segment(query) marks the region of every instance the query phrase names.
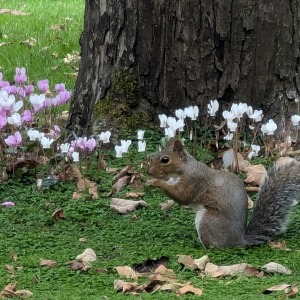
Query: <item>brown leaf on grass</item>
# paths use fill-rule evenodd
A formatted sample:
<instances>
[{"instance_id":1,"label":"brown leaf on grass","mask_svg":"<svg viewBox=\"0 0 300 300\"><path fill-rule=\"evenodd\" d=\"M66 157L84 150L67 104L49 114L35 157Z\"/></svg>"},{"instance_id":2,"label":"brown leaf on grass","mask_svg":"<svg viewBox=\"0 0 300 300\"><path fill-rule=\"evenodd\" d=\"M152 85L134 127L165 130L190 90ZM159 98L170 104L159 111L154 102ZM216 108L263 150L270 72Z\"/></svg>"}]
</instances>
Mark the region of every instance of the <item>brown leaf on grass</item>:
<instances>
[{"instance_id":1,"label":"brown leaf on grass","mask_svg":"<svg viewBox=\"0 0 300 300\"><path fill-rule=\"evenodd\" d=\"M140 274L136 272L129 266L119 266L115 268L116 270L119 275L124 277L134 279L138 279L138 278Z\"/></svg>"},{"instance_id":2,"label":"brown leaf on grass","mask_svg":"<svg viewBox=\"0 0 300 300\"><path fill-rule=\"evenodd\" d=\"M183 295L191 293L191 294L200 295L198 296L202 295L203 291L202 289L194 287L193 285L189 284L188 284L184 286L180 288L179 287L178 293L179 295Z\"/></svg>"},{"instance_id":3,"label":"brown leaf on grass","mask_svg":"<svg viewBox=\"0 0 300 300\"><path fill-rule=\"evenodd\" d=\"M260 277L261 277L261 274L259 274L259 270L256 274L253 270L255 269L246 263L237 264L226 266L218 266L211 263L207 263L207 264L204 271L208 275L212 277L237 276L235 275L241 274L250 275L254 275Z\"/></svg>"},{"instance_id":4,"label":"brown leaf on grass","mask_svg":"<svg viewBox=\"0 0 300 300\"><path fill-rule=\"evenodd\" d=\"M9 9L0 9L0 14L10 14L20 16L24 16L31 15L31 13L28 13L20 11Z\"/></svg>"},{"instance_id":5,"label":"brown leaf on grass","mask_svg":"<svg viewBox=\"0 0 300 300\"><path fill-rule=\"evenodd\" d=\"M59 209L55 211L54 212L52 215L53 218L57 221L61 220L61 219L65 218L65 216L63 212L63 209Z\"/></svg>"},{"instance_id":6,"label":"brown leaf on grass","mask_svg":"<svg viewBox=\"0 0 300 300\"><path fill-rule=\"evenodd\" d=\"M183 264L186 268L191 269L196 269L198 268L194 261L194 260L191 256L185 255L179 255L178 258L178 263Z\"/></svg>"},{"instance_id":7,"label":"brown leaf on grass","mask_svg":"<svg viewBox=\"0 0 300 300\"><path fill-rule=\"evenodd\" d=\"M139 285L138 284L137 282L126 282L122 280L118 279L114 281L114 290L120 292L132 294L137 294L143 292L147 284L143 284Z\"/></svg>"},{"instance_id":8,"label":"brown leaf on grass","mask_svg":"<svg viewBox=\"0 0 300 300\"><path fill-rule=\"evenodd\" d=\"M96 183L84 178L79 178L81 179L78 179L77 185L79 192L83 192L88 191L89 194L91 198L92 199L94 200L98 198L98 187Z\"/></svg>"},{"instance_id":9,"label":"brown leaf on grass","mask_svg":"<svg viewBox=\"0 0 300 300\"><path fill-rule=\"evenodd\" d=\"M208 256L206 255L203 256L198 259L195 259L193 260L196 265L198 269L202 271L206 269L205 268L208 262L209 264L210 260Z\"/></svg>"},{"instance_id":10,"label":"brown leaf on grass","mask_svg":"<svg viewBox=\"0 0 300 300\"><path fill-rule=\"evenodd\" d=\"M13 260L16 262L18 258L17 252L16 254L15 251L12 255Z\"/></svg>"},{"instance_id":11,"label":"brown leaf on grass","mask_svg":"<svg viewBox=\"0 0 300 300\"><path fill-rule=\"evenodd\" d=\"M65 174L61 174L62 177L66 180L72 181L76 179L80 179L84 177L83 176L80 171L77 165L73 164L71 164L66 171Z\"/></svg>"},{"instance_id":12,"label":"brown leaf on grass","mask_svg":"<svg viewBox=\"0 0 300 300\"><path fill-rule=\"evenodd\" d=\"M31 37L32 38L30 38L27 40L23 41L19 44L24 45L25 45L29 47L30 48L32 48L37 42L37 40L36 39Z\"/></svg>"},{"instance_id":13,"label":"brown leaf on grass","mask_svg":"<svg viewBox=\"0 0 300 300\"><path fill-rule=\"evenodd\" d=\"M287 275L291 275L292 273L292 271L288 268L280 264L273 262L271 262L267 264L261 267L261 268L270 273L274 273Z\"/></svg>"},{"instance_id":14,"label":"brown leaf on grass","mask_svg":"<svg viewBox=\"0 0 300 300\"><path fill-rule=\"evenodd\" d=\"M159 204L161 210L168 210L172 208L175 203L175 201L171 199L170 199L165 202Z\"/></svg>"},{"instance_id":15,"label":"brown leaf on grass","mask_svg":"<svg viewBox=\"0 0 300 300\"><path fill-rule=\"evenodd\" d=\"M154 273L149 276L149 278L153 284L153 282L157 283L162 284L165 282L176 282L176 276L173 270L171 269L166 268L164 265L160 265L154 272Z\"/></svg>"},{"instance_id":16,"label":"brown leaf on grass","mask_svg":"<svg viewBox=\"0 0 300 300\"><path fill-rule=\"evenodd\" d=\"M82 195L83 194L77 191L74 191L72 197L73 200L77 200L81 198Z\"/></svg>"},{"instance_id":17,"label":"brown leaf on grass","mask_svg":"<svg viewBox=\"0 0 300 300\"><path fill-rule=\"evenodd\" d=\"M158 290L163 291L170 291L175 292L179 291L180 288L182 288L187 285L186 283L182 284L177 282L172 282L174 283L168 283L164 284L159 287L158 287L151 293L158 291Z\"/></svg>"},{"instance_id":18,"label":"brown leaf on grass","mask_svg":"<svg viewBox=\"0 0 300 300\"><path fill-rule=\"evenodd\" d=\"M254 203L248 195L248 199L247 197L248 201L248 209L252 209L254 205Z\"/></svg>"},{"instance_id":19,"label":"brown leaf on grass","mask_svg":"<svg viewBox=\"0 0 300 300\"><path fill-rule=\"evenodd\" d=\"M288 251L292 250L288 248L287 248L285 240L284 240L280 242L272 241L268 241L267 245L268 244L272 249L278 249Z\"/></svg>"},{"instance_id":20,"label":"brown leaf on grass","mask_svg":"<svg viewBox=\"0 0 300 300\"><path fill-rule=\"evenodd\" d=\"M8 265L5 265L5 267L7 270L12 276L10 277L13 277L15 272L14 271L14 266L10 265L6 264Z\"/></svg>"},{"instance_id":21,"label":"brown leaf on grass","mask_svg":"<svg viewBox=\"0 0 300 300\"><path fill-rule=\"evenodd\" d=\"M278 291L283 291L292 286L289 284L285 284L285 283L283 284L279 284L266 289L264 289L266 290L262 293L267 294Z\"/></svg>"},{"instance_id":22,"label":"brown leaf on grass","mask_svg":"<svg viewBox=\"0 0 300 300\"><path fill-rule=\"evenodd\" d=\"M129 175L129 173L132 173L131 167L132 168L130 165L128 165L125 167L114 176L113 181L116 181L121 178L127 175Z\"/></svg>"},{"instance_id":23,"label":"brown leaf on grass","mask_svg":"<svg viewBox=\"0 0 300 300\"><path fill-rule=\"evenodd\" d=\"M130 183L131 177L132 176L126 175L122 177L117 180L113 185L111 189L111 190L113 194L117 194L119 192L126 186Z\"/></svg>"},{"instance_id":24,"label":"brown leaf on grass","mask_svg":"<svg viewBox=\"0 0 300 300\"><path fill-rule=\"evenodd\" d=\"M57 263L55 261L46 259L40 259L40 266L48 266L52 268L53 268L57 267Z\"/></svg>"},{"instance_id":25,"label":"brown leaf on grass","mask_svg":"<svg viewBox=\"0 0 300 300\"><path fill-rule=\"evenodd\" d=\"M137 201L131 200L127 200L119 198L112 198L110 206L111 208L119 213L124 214L126 214L135 210L142 207L147 207L148 205L145 201L141 200Z\"/></svg>"},{"instance_id":26,"label":"brown leaf on grass","mask_svg":"<svg viewBox=\"0 0 300 300\"><path fill-rule=\"evenodd\" d=\"M240 171L245 172L246 168L248 168L250 165L251 167L251 163L247 160L239 153L237 153L238 165Z\"/></svg>"},{"instance_id":27,"label":"brown leaf on grass","mask_svg":"<svg viewBox=\"0 0 300 300\"><path fill-rule=\"evenodd\" d=\"M54 25L50 27L52 30L59 31L65 30L65 26L66 28L65 24L57 24L59 25Z\"/></svg>"},{"instance_id":28,"label":"brown leaf on grass","mask_svg":"<svg viewBox=\"0 0 300 300\"><path fill-rule=\"evenodd\" d=\"M105 170L107 168L107 164L104 159L104 155L100 155L98 161L98 167L101 169Z\"/></svg>"},{"instance_id":29,"label":"brown leaf on grass","mask_svg":"<svg viewBox=\"0 0 300 300\"><path fill-rule=\"evenodd\" d=\"M264 182L267 172L265 168L262 164L258 164L260 165L254 165L247 167L245 171L247 176L247 178L243 181L247 183L251 183L254 185L262 186L262 185Z\"/></svg>"},{"instance_id":30,"label":"brown leaf on grass","mask_svg":"<svg viewBox=\"0 0 300 300\"><path fill-rule=\"evenodd\" d=\"M288 298L295 298L299 291L296 285L293 285L285 289L285 296Z\"/></svg>"},{"instance_id":31,"label":"brown leaf on grass","mask_svg":"<svg viewBox=\"0 0 300 300\"><path fill-rule=\"evenodd\" d=\"M259 192L260 191L260 187L250 186L246 186L245 188L247 192Z\"/></svg>"},{"instance_id":32,"label":"brown leaf on grass","mask_svg":"<svg viewBox=\"0 0 300 300\"><path fill-rule=\"evenodd\" d=\"M87 263L92 262L97 260L97 258L96 254L93 249L89 248L86 248L83 253L77 256L76 259L76 260L80 260Z\"/></svg>"},{"instance_id":33,"label":"brown leaf on grass","mask_svg":"<svg viewBox=\"0 0 300 300\"><path fill-rule=\"evenodd\" d=\"M73 63L77 63L75 64L79 63L80 59L80 55L78 51L71 51L73 52L66 55L66 56L63 60L64 63L68 64Z\"/></svg>"},{"instance_id":34,"label":"brown leaf on grass","mask_svg":"<svg viewBox=\"0 0 300 300\"><path fill-rule=\"evenodd\" d=\"M17 290L17 283L11 283L4 287L4 288L0 294L0 298L5 298L3 299L9 298L16 297L29 297L33 295L33 293L28 290Z\"/></svg>"},{"instance_id":35,"label":"brown leaf on grass","mask_svg":"<svg viewBox=\"0 0 300 300\"><path fill-rule=\"evenodd\" d=\"M86 272L87 271L91 268L91 265L88 263L81 260L77 261L77 260L73 261L67 263L73 271L82 271Z\"/></svg>"},{"instance_id":36,"label":"brown leaf on grass","mask_svg":"<svg viewBox=\"0 0 300 300\"><path fill-rule=\"evenodd\" d=\"M128 192L125 194L125 198L139 198L145 195L145 193L143 192Z\"/></svg>"}]
</instances>

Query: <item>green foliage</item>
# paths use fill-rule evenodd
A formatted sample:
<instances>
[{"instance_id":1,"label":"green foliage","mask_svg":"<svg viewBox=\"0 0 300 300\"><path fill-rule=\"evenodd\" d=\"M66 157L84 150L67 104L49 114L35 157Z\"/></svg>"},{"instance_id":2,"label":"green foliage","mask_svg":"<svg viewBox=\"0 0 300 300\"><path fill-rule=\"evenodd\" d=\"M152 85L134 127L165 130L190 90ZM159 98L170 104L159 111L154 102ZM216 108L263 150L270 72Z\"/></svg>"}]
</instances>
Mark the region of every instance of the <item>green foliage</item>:
<instances>
[{"instance_id":1,"label":"green foliage","mask_svg":"<svg viewBox=\"0 0 300 300\"><path fill-rule=\"evenodd\" d=\"M150 126L149 116L142 112L134 110L139 103L138 82L138 77L128 71L118 70L115 74L112 83L112 87L105 99L99 101L96 105L96 118L110 120L110 119L114 120L114 124L120 132L121 136L128 132L132 132L138 128L147 126Z\"/></svg>"}]
</instances>

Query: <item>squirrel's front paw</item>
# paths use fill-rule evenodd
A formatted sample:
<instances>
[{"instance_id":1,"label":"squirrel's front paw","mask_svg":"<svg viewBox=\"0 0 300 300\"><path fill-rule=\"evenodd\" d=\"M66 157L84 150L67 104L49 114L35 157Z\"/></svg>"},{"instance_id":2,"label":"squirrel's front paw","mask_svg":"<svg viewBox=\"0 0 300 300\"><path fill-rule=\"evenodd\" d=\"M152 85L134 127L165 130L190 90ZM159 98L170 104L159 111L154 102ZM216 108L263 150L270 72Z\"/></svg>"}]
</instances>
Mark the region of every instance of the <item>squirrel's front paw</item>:
<instances>
[{"instance_id":1,"label":"squirrel's front paw","mask_svg":"<svg viewBox=\"0 0 300 300\"><path fill-rule=\"evenodd\" d=\"M147 179L149 180L145 183L149 186L157 186L158 182L159 182L159 180L155 178L150 178L152 179Z\"/></svg>"}]
</instances>

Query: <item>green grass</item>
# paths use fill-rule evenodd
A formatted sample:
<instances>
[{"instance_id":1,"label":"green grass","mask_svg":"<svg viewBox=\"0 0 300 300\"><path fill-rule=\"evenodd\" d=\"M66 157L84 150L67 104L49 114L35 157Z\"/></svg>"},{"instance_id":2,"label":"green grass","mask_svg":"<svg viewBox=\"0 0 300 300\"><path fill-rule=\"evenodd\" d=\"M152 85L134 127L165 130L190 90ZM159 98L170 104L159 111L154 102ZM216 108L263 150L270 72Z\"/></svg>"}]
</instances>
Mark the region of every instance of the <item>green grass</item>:
<instances>
[{"instance_id":1,"label":"green grass","mask_svg":"<svg viewBox=\"0 0 300 300\"><path fill-rule=\"evenodd\" d=\"M84 0L53 1L49 0L44 1L36 0L16 1L18 0L0 0L0 7L21 11L31 14L26 16L17 16L9 14L1 14L0 31L0 43L6 43L6 46L0 47L0 71L4 74L4 78L12 82L16 67L25 67L30 81L36 82L41 79L48 79L52 86L56 83L65 82L68 89L72 89L75 81L75 76L71 74L75 72L77 65L63 63L65 56L73 51L80 51L79 38L83 28ZM34 46L30 47L21 43L33 37L37 41ZM54 30L50 28L57 25L65 25L64 30Z\"/></svg>"},{"instance_id":2,"label":"green grass","mask_svg":"<svg viewBox=\"0 0 300 300\"><path fill-rule=\"evenodd\" d=\"M157 191L146 189L146 194L143 199L148 202L149 206L128 215L118 215L109 209L110 198L106 196L112 181L112 175L102 171L98 177L100 194L99 199L94 201L83 199L75 201L71 200L75 185L62 182L45 191L38 191L35 186L35 181L30 177L20 180L11 180L0 185L0 193L2 200L15 202L17 206L10 208L1 208L0 213L1 224L0 233L1 246L0 251L0 288L12 281L18 281L20 289L28 289L34 293L33 299L106 299L123 299L123 295L112 290L114 280L120 278L115 271L116 266L139 264L149 258L170 257L169 268L174 269L180 283L190 281L204 290L204 299L281 299L280 292L278 296L261 294L264 289L280 283L299 283L300 259L298 231L300 227L299 208L294 214L291 228L280 240L285 239L290 251L272 250L266 245L248 249L240 248L220 250L206 250L199 244L194 227L194 213L178 206L173 207L170 211L164 212L159 210L159 204L167 198ZM290 268L293 272L292 276L278 275L270 275L260 278L242 276L237 278L214 279L206 277L200 278L196 272L184 268L177 263L178 254L193 255L196 259L207 253L214 264L227 265L245 262L258 267L272 261L280 263ZM72 260L87 247L91 247L97 253L98 259L87 273L71 270L65 263ZM160 292L153 295L149 294L126 297L132 299L176 299L175 293ZM40 258L53 259L59 264L57 268L40 267L39 262ZM63 208L66 218L57 222L50 216L58 208ZM23 270L15 271L15 277L11 278L9 273L4 267L8 264L17 267L22 265ZM182 299L197 299L194 295L181 296ZM16 252L19 259L15 262L11 256ZM97 269L107 269L106 273L97 272ZM78 241L82 237L86 239L85 243ZM138 220L131 220L134 213ZM124 196L125 191L120 192L120 197Z\"/></svg>"}]
</instances>

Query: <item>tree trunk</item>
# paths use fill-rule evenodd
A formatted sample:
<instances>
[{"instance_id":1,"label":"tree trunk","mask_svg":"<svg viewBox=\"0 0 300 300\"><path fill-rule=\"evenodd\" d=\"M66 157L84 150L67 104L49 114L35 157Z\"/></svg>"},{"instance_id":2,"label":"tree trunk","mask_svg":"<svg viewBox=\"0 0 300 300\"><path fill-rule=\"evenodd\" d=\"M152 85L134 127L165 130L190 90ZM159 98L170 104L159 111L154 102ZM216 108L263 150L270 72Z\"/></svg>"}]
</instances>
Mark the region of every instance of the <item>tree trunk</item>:
<instances>
[{"instance_id":1,"label":"tree trunk","mask_svg":"<svg viewBox=\"0 0 300 300\"><path fill-rule=\"evenodd\" d=\"M138 79L139 95L139 104L137 109L147 111L148 114L167 113L192 104L199 105L205 113L208 100L218 99L224 108L230 102L246 102L256 108L263 108L265 115L270 118L287 115L296 108L293 99L297 96L300 89L299 37L300 33L300 2L291 0L287 1L261 0L134 0L86 0L84 30L81 37L81 63L71 104L68 128L73 130L78 124L82 132L91 130L95 104L104 99L112 87L113 77L117 70L126 70L136 75Z\"/></svg>"}]
</instances>

